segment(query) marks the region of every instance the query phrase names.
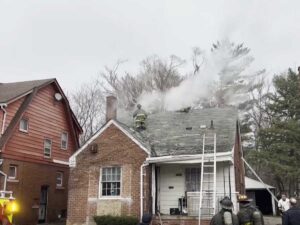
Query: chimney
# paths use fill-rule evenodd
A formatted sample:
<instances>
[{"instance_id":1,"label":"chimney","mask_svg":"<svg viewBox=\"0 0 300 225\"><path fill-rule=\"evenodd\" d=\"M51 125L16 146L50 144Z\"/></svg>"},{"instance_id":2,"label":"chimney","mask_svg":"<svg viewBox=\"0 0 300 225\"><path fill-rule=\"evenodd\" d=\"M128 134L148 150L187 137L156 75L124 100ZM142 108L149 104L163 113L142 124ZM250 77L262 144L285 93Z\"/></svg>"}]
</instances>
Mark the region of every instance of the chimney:
<instances>
[{"instance_id":1,"label":"chimney","mask_svg":"<svg viewBox=\"0 0 300 225\"><path fill-rule=\"evenodd\" d=\"M106 101L106 122L107 122L112 119L116 119L117 115L117 98L114 96L107 96Z\"/></svg>"},{"instance_id":2,"label":"chimney","mask_svg":"<svg viewBox=\"0 0 300 225\"><path fill-rule=\"evenodd\" d=\"M210 129L214 129L214 122L215 121L211 120Z\"/></svg>"}]
</instances>

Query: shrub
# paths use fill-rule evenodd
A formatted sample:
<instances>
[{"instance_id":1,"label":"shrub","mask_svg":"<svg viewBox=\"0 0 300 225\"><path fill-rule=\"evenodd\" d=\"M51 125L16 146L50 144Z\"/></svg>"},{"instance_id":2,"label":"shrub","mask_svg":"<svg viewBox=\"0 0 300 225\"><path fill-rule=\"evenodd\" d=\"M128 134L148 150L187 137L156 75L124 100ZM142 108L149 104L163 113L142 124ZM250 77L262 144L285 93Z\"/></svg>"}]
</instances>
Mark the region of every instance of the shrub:
<instances>
[{"instance_id":1,"label":"shrub","mask_svg":"<svg viewBox=\"0 0 300 225\"><path fill-rule=\"evenodd\" d=\"M94 216L94 221L95 221L97 225L136 225L140 222L139 221L136 217L128 216L117 216L105 215L103 216Z\"/></svg>"}]
</instances>

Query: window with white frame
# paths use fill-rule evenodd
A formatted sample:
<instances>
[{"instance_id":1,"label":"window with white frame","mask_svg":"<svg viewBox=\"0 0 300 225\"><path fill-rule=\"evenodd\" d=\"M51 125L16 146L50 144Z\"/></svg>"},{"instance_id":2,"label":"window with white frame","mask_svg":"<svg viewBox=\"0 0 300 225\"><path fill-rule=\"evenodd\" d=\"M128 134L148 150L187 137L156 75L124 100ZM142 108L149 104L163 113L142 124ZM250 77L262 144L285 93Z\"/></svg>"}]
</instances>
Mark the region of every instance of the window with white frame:
<instances>
[{"instance_id":1,"label":"window with white frame","mask_svg":"<svg viewBox=\"0 0 300 225\"><path fill-rule=\"evenodd\" d=\"M49 158L50 156L51 158L52 141L51 139L50 139L45 139L44 142L44 156Z\"/></svg>"},{"instance_id":2,"label":"window with white frame","mask_svg":"<svg viewBox=\"0 0 300 225\"><path fill-rule=\"evenodd\" d=\"M201 169L199 168L186 168L185 173L185 182L186 190L187 192L191 192L200 191L200 187Z\"/></svg>"},{"instance_id":3,"label":"window with white frame","mask_svg":"<svg viewBox=\"0 0 300 225\"><path fill-rule=\"evenodd\" d=\"M60 172L60 171L56 173L56 186L58 187L62 187L63 185L63 172Z\"/></svg>"},{"instance_id":4,"label":"window with white frame","mask_svg":"<svg viewBox=\"0 0 300 225\"><path fill-rule=\"evenodd\" d=\"M61 135L61 149L65 149L66 150L68 146L68 133L67 132L63 132Z\"/></svg>"},{"instance_id":5,"label":"window with white frame","mask_svg":"<svg viewBox=\"0 0 300 225\"><path fill-rule=\"evenodd\" d=\"M120 196L121 184L121 168L119 167L103 167L101 171L101 191L102 191L101 195L104 196Z\"/></svg>"},{"instance_id":6,"label":"window with white frame","mask_svg":"<svg viewBox=\"0 0 300 225\"><path fill-rule=\"evenodd\" d=\"M19 128L20 131L24 132L28 132L28 119L24 118L23 117L20 121Z\"/></svg>"},{"instance_id":7,"label":"window with white frame","mask_svg":"<svg viewBox=\"0 0 300 225\"><path fill-rule=\"evenodd\" d=\"M9 168L8 175L8 179L13 180L15 180L17 177L17 166L15 165L10 165Z\"/></svg>"}]
</instances>

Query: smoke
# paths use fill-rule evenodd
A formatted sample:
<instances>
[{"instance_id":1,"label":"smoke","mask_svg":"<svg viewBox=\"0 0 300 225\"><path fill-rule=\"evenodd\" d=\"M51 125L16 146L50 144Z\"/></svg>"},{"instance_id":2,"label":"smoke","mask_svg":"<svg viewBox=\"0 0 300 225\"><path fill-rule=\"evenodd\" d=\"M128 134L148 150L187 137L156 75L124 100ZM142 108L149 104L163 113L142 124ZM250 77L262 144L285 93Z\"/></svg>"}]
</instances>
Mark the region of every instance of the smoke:
<instances>
[{"instance_id":1,"label":"smoke","mask_svg":"<svg viewBox=\"0 0 300 225\"><path fill-rule=\"evenodd\" d=\"M245 80L241 79L241 73L250 65L253 60L254 59L246 54L250 51L244 52L240 55L234 55L234 45L227 40L223 40L216 51L209 51L209 53L203 52L205 60L198 73L194 75L190 75L178 86L172 88L165 92L154 91L152 92L144 92L138 100L140 104L142 104L143 108L150 112L153 111L159 111L164 110L171 111L181 109L185 107L194 106L192 107L199 106L202 101L216 102L216 93L218 90L222 90L222 86L231 83L231 85L234 83L237 89L245 84ZM224 95L227 103L231 103L235 101L240 101L246 97L243 94L242 87L239 91L227 90Z\"/></svg>"}]
</instances>

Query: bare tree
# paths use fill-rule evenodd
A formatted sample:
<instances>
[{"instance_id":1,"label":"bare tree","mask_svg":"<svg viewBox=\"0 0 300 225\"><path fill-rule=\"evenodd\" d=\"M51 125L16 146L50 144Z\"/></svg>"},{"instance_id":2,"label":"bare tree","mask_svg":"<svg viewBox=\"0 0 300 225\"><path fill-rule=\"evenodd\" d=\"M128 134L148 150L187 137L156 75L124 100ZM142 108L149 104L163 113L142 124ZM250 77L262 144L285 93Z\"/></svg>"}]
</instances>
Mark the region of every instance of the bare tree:
<instances>
[{"instance_id":1,"label":"bare tree","mask_svg":"<svg viewBox=\"0 0 300 225\"><path fill-rule=\"evenodd\" d=\"M72 108L79 122L83 129L83 133L80 138L80 142L81 144L85 142L101 127L104 122L105 114L105 101L102 84L97 80L92 80L91 82L80 85L82 86L74 93L70 97Z\"/></svg>"},{"instance_id":2,"label":"bare tree","mask_svg":"<svg viewBox=\"0 0 300 225\"><path fill-rule=\"evenodd\" d=\"M199 47L194 47L192 50L192 61L194 70L193 73L194 75L198 73L200 70L202 65L204 64L205 60L203 52Z\"/></svg>"},{"instance_id":3,"label":"bare tree","mask_svg":"<svg viewBox=\"0 0 300 225\"><path fill-rule=\"evenodd\" d=\"M118 60L116 64L110 68L111 67L105 67L105 71L100 73L101 77L105 81L106 85L105 89L106 93L114 94L118 99L119 106L127 110L131 110L133 106L137 104L138 99L142 93L149 92L156 90L160 92L165 92L171 88L179 85L184 78L179 72L178 68L186 62L175 55L171 55L169 60L164 60L156 56L152 56L147 58L140 63L140 70L137 75L132 75L126 72L119 72L120 66L125 61Z\"/></svg>"},{"instance_id":4,"label":"bare tree","mask_svg":"<svg viewBox=\"0 0 300 225\"><path fill-rule=\"evenodd\" d=\"M168 60L163 60L157 56L152 56L147 58L141 62L141 69L138 75L137 79L143 82L143 86L145 91L150 91L157 90L161 92L164 92L171 88L179 85L183 79L183 78L177 69L185 63L185 61L175 55L171 55Z\"/></svg>"}]
</instances>

